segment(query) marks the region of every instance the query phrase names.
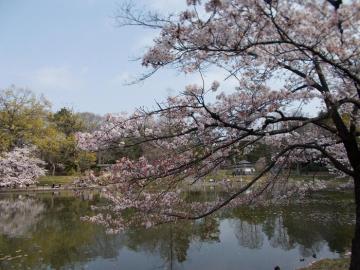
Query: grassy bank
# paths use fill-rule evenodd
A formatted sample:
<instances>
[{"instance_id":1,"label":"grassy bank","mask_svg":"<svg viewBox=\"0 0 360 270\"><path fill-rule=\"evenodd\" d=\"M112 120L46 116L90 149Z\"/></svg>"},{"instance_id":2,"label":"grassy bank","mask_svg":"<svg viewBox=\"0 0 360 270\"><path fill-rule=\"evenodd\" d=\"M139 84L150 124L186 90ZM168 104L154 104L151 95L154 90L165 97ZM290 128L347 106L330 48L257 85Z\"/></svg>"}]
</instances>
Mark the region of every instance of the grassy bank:
<instances>
[{"instance_id":1,"label":"grassy bank","mask_svg":"<svg viewBox=\"0 0 360 270\"><path fill-rule=\"evenodd\" d=\"M63 185L70 184L79 176L43 176L38 179L39 182L38 185L42 186L46 185L50 185L54 184L59 185L59 184Z\"/></svg>"},{"instance_id":2,"label":"grassy bank","mask_svg":"<svg viewBox=\"0 0 360 270\"><path fill-rule=\"evenodd\" d=\"M340 259L326 259L316 262L310 266L305 268L297 269L300 270L349 270L350 260L349 258L342 258Z\"/></svg>"}]
</instances>

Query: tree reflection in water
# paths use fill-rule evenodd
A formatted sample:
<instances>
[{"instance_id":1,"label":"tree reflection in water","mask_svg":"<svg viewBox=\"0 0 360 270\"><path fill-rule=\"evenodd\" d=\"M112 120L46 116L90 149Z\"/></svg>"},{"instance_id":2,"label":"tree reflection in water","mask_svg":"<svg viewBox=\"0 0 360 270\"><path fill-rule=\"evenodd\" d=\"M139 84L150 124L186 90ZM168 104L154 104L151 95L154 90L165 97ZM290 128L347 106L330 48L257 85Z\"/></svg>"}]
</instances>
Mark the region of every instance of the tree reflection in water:
<instances>
[{"instance_id":1,"label":"tree reflection in water","mask_svg":"<svg viewBox=\"0 0 360 270\"><path fill-rule=\"evenodd\" d=\"M0 234L10 237L18 237L26 234L32 226L36 224L39 220L44 210L44 204L32 198L30 198L19 195L17 198L13 198L0 200Z\"/></svg>"},{"instance_id":2,"label":"tree reflection in water","mask_svg":"<svg viewBox=\"0 0 360 270\"><path fill-rule=\"evenodd\" d=\"M90 211L90 205L97 202L95 199L91 201L77 199L71 194L67 195L59 194L39 194L35 197L26 197L20 198L11 196L0 201L0 226L1 230L0 239L0 269L42 269L81 268L80 265L99 256L106 258L115 258L122 246L118 235L117 237L106 235L100 227L80 222L80 216Z\"/></svg>"},{"instance_id":3,"label":"tree reflection in water","mask_svg":"<svg viewBox=\"0 0 360 270\"><path fill-rule=\"evenodd\" d=\"M258 224L252 224L245 221L238 220L234 222L235 230L235 235L238 240L240 245L251 249L258 249L262 247L263 245L264 240L264 236L262 232L262 225Z\"/></svg>"},{"instance_id":4,"label":"tree reflection in water","mask_svg":"<svg viewBox=\"0 0 360 270\"><path fill-rule=\"evenodd\" d=\"M219 236L220 232L219 227L219 220L212 217L208 217L201 220L193 221L180 221L168 224L165 224L154 227L147 230L140 229L134 230L129 230L125 232L125 240L123 244L128 248L136 251L140 251L152 254L157 254L162 258L164 263L162 266L166 269L173 269L177 264L186 261L187 257L187 252L192 242L207 242L205 243L219 242Z\"/></svg>"},{"instance_id":5,"label":"tree reflection in water","mask_svg":"<svg viewBox=\"0 0 360 270\"><path fill-rule=\"evenodd\" d=\"M334 253L341 253L349 249L351 241L354 219L351 203L339 201L329 201L309 203L301 205L291 205L284 207L262 207L254 208L244 207L232 210L227 210L201 220L193 221L180 221L169 224L164 224L147 229L141 228L130 228L118 235L106 235L103 227L80 221L80 217L91 213L91 205L100 205L104 202L98 195L88 193L75 197L71 194L45 194L34 197L20 196L1 196L0 201L0 269L27 269L82 269L86 266L90 269L103 269L98 267L111 261L121 268L125 263L131 267L140 258L158 258L150 265L142 263L142 269L150 269L158 266L163 269L194 268L193 262L197 260L207 260L210 268L213 258L227 263L228 258L219 255L215 258L209 254L211 248L229 255L234 262L229 269L237 269L247 258L237 256L233 249L237 246L240 251L251 250L256 258L257 251L266 252L275 249L285 252L295 250L299 256L308 257L327 249ZM138 255L132 257L129 252ZM207 195L204 199L211 198ZM226 234L230 238L224 238Z\"/></svg>"},{"instance_id":6,"label":"tree reflection in water","mask_svg":"<svg viewBox=\"0 0 360 270\"><path fill-rule=\"evenodd\" d=\"M299 252L302 257L309 257L317 254L326 244L333 253L343 253L349 249L351 241L355 217L351 209L354 205L326 201L323 203L299 205L291 205L284 207L258 208L240 208L233 211L230 215L234 229L234 233L238 240L240 245L252 249L258 249L262 247L264 242L264 238L266 238L271 247L286 250L290 250L298 247Z\"/></svg>"}]
</instances>

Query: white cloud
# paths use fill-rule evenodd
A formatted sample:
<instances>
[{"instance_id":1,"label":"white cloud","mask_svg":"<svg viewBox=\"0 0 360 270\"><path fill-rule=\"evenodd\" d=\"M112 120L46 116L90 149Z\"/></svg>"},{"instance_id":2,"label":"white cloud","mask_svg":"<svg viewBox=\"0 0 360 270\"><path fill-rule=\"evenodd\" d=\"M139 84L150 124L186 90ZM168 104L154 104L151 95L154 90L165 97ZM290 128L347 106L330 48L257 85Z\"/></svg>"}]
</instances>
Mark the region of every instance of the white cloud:
<instances>
[{"instance_id":1,"label":"white cloud","mask_svg":"<svg viewBox=\"0 0 360 270\"><path fill-rule=\"evenodd\" d=\"M116 75L112 78L111 78L109 82L109 86L112 88L114 87L119 88L117 87L122 87L127 84L128 84L134 80L134 76L133 78L128 72L123 72L121 73Z\"/></svg>"},{"instance_id":2,"label":"white cloud","mask_svg":"<svg viewBox=\"0 0 360 270\"><path fill-rule=\"evenodd\" d=\"M83 66L80 71L82 72L80 73L84 75L87 74L89 71L89 67L87 66Z\"/></svg>"},{"instance_id":3,"label":"white cloud","mask_svg":"<svg viewBox=\"0 0 360 270\"><path fill-rule=\"evenodd\" d=\"M150 30L150 31L140 37L131 49L132 53L141 55L145 53L147 49L148 48L153 46L154 45L154 41L153 41L157 36L158 38L158 31L156 31Z\"/></svg>"},{"instance_id":4,"label":"white cloud","mask_svg":"<svg viewBox=\"0 0 360 270\"><path fill-rule=\"evenodd\" d=\"M59 91L75 90L79 88L83 88L85 82L81 78L75 75L69 68L65 67L44 67L35 71L29 75L29 81L32 88L38 89L42 91L46 91L61 90ZM83 74L87 73L87 68L85 67L79 72Z\"/></svg>"},{"instance_id":5,"label":"white cloud","mask_svg":"<svg viewBox=\"0 0 360 270\"><path fill-rule=\"evenodd\" d=\"M186 1L184 0L152 0L151 3L151 7L161 12L167 12L165 13L172 12L178 12L185 9L186 7Z\"/></svg>"}]
</instances>

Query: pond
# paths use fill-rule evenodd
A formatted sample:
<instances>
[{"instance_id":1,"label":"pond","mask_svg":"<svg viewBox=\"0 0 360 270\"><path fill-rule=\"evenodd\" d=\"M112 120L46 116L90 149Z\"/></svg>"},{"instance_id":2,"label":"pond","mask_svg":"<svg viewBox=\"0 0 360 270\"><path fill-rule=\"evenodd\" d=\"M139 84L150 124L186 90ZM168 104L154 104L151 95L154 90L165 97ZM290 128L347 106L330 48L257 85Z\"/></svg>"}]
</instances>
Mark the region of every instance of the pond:
<instances>
[{"instance_id":1,"label":"pond","mask_svg":"<svg viewBox=\"0 0 360 270\"><path fill-rule=\"evenodd\" d=\"M28 194L0 194L0 269L175 269L187 269L272 270L277 264L283 269L295 269L322 258L339 258L350 249L352 234L354 227L354 207L349 193L320 193L303 203L284 206L251 208L245 207L219 212L217 215L193 222L179 222L146 229L130 229L117 235L107 235L101 226L87 223L80 220L81 216L91 214L90 206L103 203L101 196L95 193L85 192L79 196L64 191L60 193Z\"/></svg>"}]
</instances>

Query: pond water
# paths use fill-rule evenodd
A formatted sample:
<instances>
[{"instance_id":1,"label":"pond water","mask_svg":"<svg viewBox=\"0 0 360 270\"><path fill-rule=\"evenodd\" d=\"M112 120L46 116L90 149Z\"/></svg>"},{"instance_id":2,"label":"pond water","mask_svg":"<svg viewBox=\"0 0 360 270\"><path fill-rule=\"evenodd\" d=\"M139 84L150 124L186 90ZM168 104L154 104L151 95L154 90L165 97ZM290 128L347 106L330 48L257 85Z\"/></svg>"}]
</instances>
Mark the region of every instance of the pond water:
<instances>
[{"instance_id":1,"label":"pond water","mask_svg":"<svg viewBox=\"0 0 360 270\"><path fill-rule=\"evenodd\" d=\"M155 269L202 269L271 270L278 264L282 269L295 269L322 258L335 258L340 257L349 250L354 226L354 208L350 194L341 193L319 194L303 203L279 207L268 207L254 208L244 207L219 213L215 216L193 222L180 222L163 225L148 229L131 229L116 235L106 235L103 227L80 221L80 217L91 213L90 206L102 203L99 194L85 193L80 196L74 196L70 191L54 194L0 194L0 269Z\"/></svg>"}]
</instances>

